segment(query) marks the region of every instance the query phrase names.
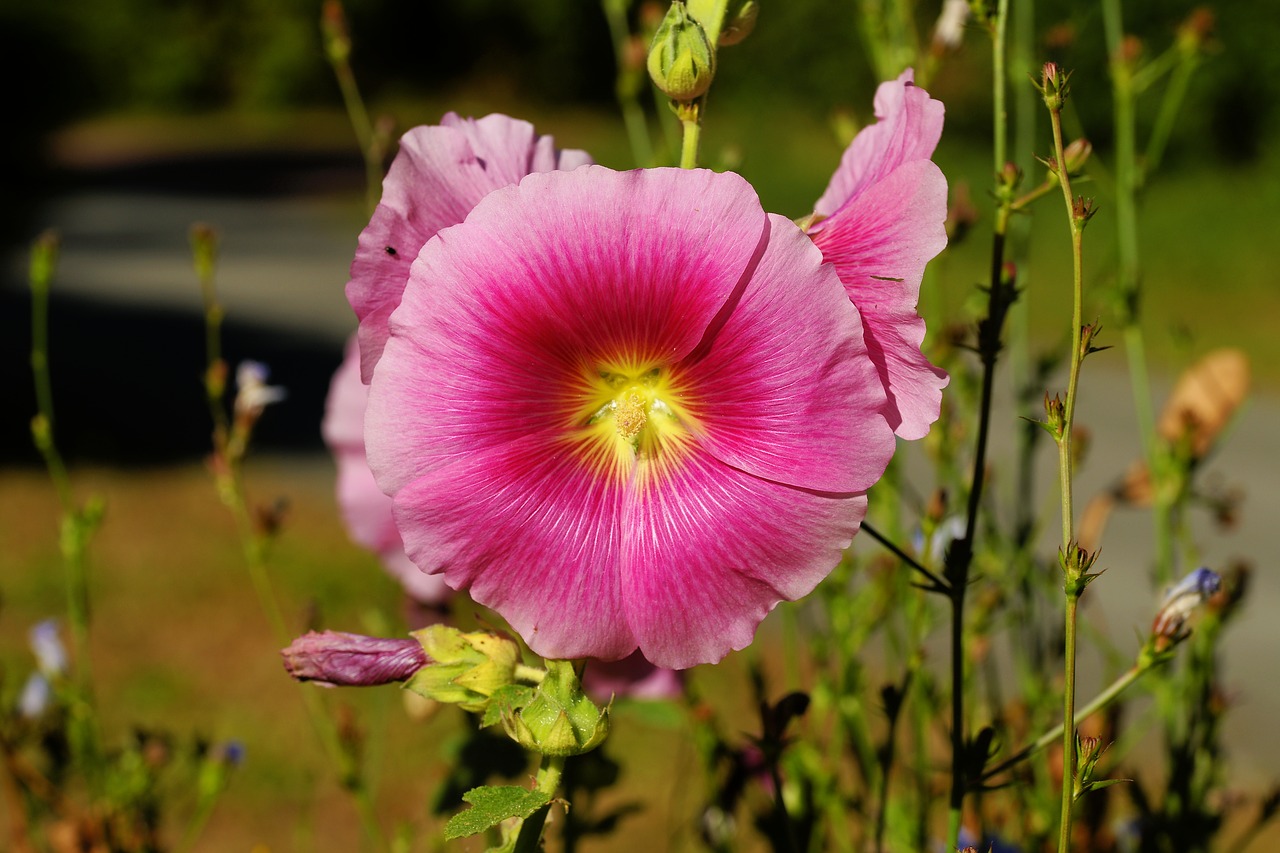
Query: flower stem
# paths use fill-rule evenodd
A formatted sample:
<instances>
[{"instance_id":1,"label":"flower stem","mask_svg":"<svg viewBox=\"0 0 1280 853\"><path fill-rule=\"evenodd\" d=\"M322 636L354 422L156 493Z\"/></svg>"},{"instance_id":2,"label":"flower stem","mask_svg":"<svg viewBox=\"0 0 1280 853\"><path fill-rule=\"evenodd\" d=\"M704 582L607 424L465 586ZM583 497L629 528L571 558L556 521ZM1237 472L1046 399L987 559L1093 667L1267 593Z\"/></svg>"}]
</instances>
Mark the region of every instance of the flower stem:
<instances>
[{"instance_id":1,"label":"flower stem","mask_svg":"<svg viewBox=\"0 0 1280 853\"><path fill-rule=\"evenodd\" d=\"M58 497L61 512L59 544L65 571L67 611L74 654L72 665L73 700L69 706L68 735L73 756L83 772L90 789L96 793L100 782L99 734L93 700L90 654L90 600L88 584L87 550L89 542L101 519L102 503L93 499L83 507L77 506L66 466L55 442L52 386L49 368L48 304L50 288L57 263L59 242L56 233L44 232L32 246L29 280L32 297L32 346L30 357L38 411L31 421L32 438L43 459Z\"/></svg>"},{"instance_id":2,"label":"flower stem","mask_svg":"<svg viewBox=\"0 0 1280 853\"><path fill-rule=\"evenodd\" d=\"M1070 850L1071 811L1074 800L1075 756L1075 726L1076 626L1078 602L1087 580L1074 540L1073 494L1073 424L1080 369L1086 353L1082 347L1082 305L1083 297L1082 236L1087 217L1073 198L1064 150L1060 105L1050 107L1056 170L1063 193L1070 229L1073 268L1072 283L1072 334L1070 354L1070 369L1066 399L1055 436L1059 452L1058 476L1061 499L1062 543L1062 560L1065 573L1065 622L1063 719L1073 721L1071 726L1064 725L1062 734L1063 756L1062 794L1058 851L1064 853Z\"/></svg>"},{"instance_id":3,"label":"flower stem","mask_svg":"<svg viewBox=\"0 0 1280 853\"><path fill-rule=\"evenodd\" d=\"M229 425L224 402L226 368L220 357L221 310L217 301L215 276L216 234L206 226L198 226L192 230L193 255L204 301L206 325L206 393L214 426L213 438L215 483L220 499L232 515L252 585L278 645L287 646L291 639L283 613L271 582L267 561L272 534L260 529L250 513L243 476L243 459L248 446L250 426L239 424ZM351 793L363 830L369 842L378 850L388 849L374 810L370 793L354 757L343 745L335 723L315 690L304 687L298 692L325 751L338 770L340 783Z\"/></svg>"},{"instance_id":4,"label":"flower stem","mask_svg":"<svg viewBox=\"0 0 1280 853\"><path fill-rule=\"evenodd\" d=\"M1154 661L1140 661L1113 682L1086 705L1076 710L1072 719L1073 728L1095 713L1107 707L1131 685L1154 666ZM1055 742L1063 738L1065 725L1061 723L1045 732L1033 742L998 764L985 770L982 775L983 780L992 778L1040 752Z\"/></svg>"},{"instance_id":5,"label":"flower stem","mask_svg":"<svg viewBox=\"0 0 1280 853\"><path fill-rule=\"evenodd\" d=\"M968 784L964 762L966 753L964 709L965 670L964 646L964 606L984 485L996 364L1001 345L1000 340L1005 319L1016 295L1012 280L1006 280L1004 269L1005 247L1014 187L1000 178L999 201L993 235L987 315L979 325L978 350L983 366L978 428L967 508L964 538L954 541L947 555L945 576L951 599L951 784L948 817L947 844L953 849L958 847L964 797ZM999 0L992 28L993 72L992 82L995 107L993 139L996 174L1003 175L1007 154L1008 119L1006 104L1005 58L1009 0Z\"/></svg>"},{"instance_id":6,"label":"flower stem","mask_svg":"<svg viewBox=\"0 0 1280 853\"><path fill-rule=\"evenodd\" d=\"M680 118L682 129L682 141L680 167L684 169L697 169L701 127L701 99L680 112Z\"/></svg>"},{"instance_id":7,"label":"flower stem","mask_svg":"<svg viewBox=\"0 0 1280 853\"><path fill-rule=\"evenodd\" d=\"M534 853L541 849L541 838L547 816L552 804L548 803L522 822L512 853ZM536 789L550 796L554 796L558 788L563 772L566 759L564 757L544 756L536 778Z\"/></svg>"}]
</instances>

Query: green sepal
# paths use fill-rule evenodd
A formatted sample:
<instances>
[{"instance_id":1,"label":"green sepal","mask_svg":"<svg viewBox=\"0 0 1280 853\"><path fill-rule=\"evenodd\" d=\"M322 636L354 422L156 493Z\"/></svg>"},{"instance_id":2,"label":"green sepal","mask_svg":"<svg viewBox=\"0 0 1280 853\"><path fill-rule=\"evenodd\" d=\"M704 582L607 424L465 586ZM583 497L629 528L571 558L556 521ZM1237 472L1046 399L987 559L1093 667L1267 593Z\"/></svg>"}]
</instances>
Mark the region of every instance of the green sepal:
<instances>
[{"instance_id":1,"label":"green sepal","mask_svg":"<svg viewBox=\"0 0 1280 853\"><path fill-rule=\"evenodd\" d=\"M533 700L536 694L535 688L517 684L510 684L500 688L493 693L481 719L481 728L495 725L501 722L505 716L514 714Z\"/></svg>"},{"instance_id":2,"label":"green sepal","mask_svg":"<svg viewBox=\"0 0 1280 853\"><path fill-rule=\"evenodd\" d=\"M609 730L609 707L601 711L583 692L571 661L547 661L547 675L536 689L534 698L517 711L503 714L503 722L508 735L526 748L547 756L564 757L582 754L595 748L605 739Z\"/></svg>"},{"instance_id":3,"label":"green sepal","mask_svg":"<svg viewBox=\"0 0 1280 853\"><path fill-rule=\"evenodd\" d=\"M515 642L497 635L481 632L466 633L446 625L436 624L412 633L421 644L430 662L415 673L405 687L427 698L444 703L457 704L465 710L476 712L485 710L493 693L515 682L515 668L519 660L519 649Z\"/></svg>"},{"instance_id":4,"label":"green sepal","mask_svg":"<svg viewBox=\"0 0 1280 853\"><path fill-rule=\"evenodd\" d=\"M462 799L473 807L452 816L445 826L445 839L451 840L480 833L510 818L526 819L551 802L551 794L538 790L531 790L516 786L487 786L472 789L464 794Z\"/></svg>"}]
</instances>

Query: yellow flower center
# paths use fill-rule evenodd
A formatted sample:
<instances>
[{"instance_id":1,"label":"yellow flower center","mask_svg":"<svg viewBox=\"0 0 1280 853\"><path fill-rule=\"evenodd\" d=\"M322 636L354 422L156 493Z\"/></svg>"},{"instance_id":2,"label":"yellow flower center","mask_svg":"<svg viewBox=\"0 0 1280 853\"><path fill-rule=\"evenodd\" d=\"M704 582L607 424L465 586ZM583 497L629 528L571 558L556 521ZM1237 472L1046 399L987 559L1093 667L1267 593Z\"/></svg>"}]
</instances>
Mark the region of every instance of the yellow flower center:
<instances>
[{"instance_id":1,"label":"yellow flower center","mask_svg":"<svg viewBox=\"0 0 1280 853\"><path fill-rule=\"evenodd\" d=\"M606 362L583 370L583 380L575 409L573 437L593 462L620 477L628 477L637 464L666 465L678 459L696 425L685 404L685 390L669 368L649 363Z\"/></svg>"}]
</instances>

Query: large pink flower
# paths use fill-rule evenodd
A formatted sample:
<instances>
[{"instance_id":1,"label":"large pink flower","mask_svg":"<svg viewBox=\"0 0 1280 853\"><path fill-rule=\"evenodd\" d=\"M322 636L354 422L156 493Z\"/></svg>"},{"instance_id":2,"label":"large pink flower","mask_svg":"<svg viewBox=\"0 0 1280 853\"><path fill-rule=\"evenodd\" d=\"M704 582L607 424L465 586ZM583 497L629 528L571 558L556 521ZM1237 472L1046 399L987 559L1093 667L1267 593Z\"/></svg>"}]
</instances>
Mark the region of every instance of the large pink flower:
<instances>
[{"instance_id":1,"label":"large pink flower","mask_svg":"<svg viewBox=\"0 0 1280 853\"><path fill-rule=\"evenodd\" d=\"M849 145L825 193L817 202L808 233L837 270L862 319L868 349L888 392L887 417L898 435L909 440L922 437L939 415L942 390L949 376L927 360L920 350L926 327L915 311L925 265L945 247L946 179L930 158L941 136L944 106L914 84L910 68L896 80L881 84L873 101L878 123L862 130Z\"/></svg>"},{"instance_id":2,"label":"large pink flower","mask_svg":"<svg viewBox=\"0 0 1280 853\"><path fill-rule=\"evenodd\" d=\"M448 113L438 126L418 126L402 136L398 153L383 184L383 195L368 226L362 231L345 293L359 320L362 380L367 383L387 341L387 319L398 305L413 262L422 246L441 229L462 221L471 209L492 190L516 183L529 173L572 168L592 162L585 152L574 150L557 151L551 136L538 136L531 124L496 113L474 121Z\"/></svg>"},{"instance_id":3,"label":"large pink flower","mask_svg":"<svg viewBox=\"0 0 1280 853\"><path fill-rule=\"evenodd\" d=\"M397 579L411 598L425 604L439 604L453 595L441 575L429 575L419 570L406 555L392 516L392 500L379 489L366 460L364 437L364 418L370 389L360 379L360 352L354 335L348 342L344 359L331 381L322 428L323 437L334 455L338 471L336 492L337 500L346 528L353 541L378 555L389 574Z\"/></svg>"},{"instance_id":4,"label":"large pink flower","mask_svg":"<svg viewBox=\"0 0 1280 853\"><path fill-rule=\"evenodd\" d=\"M764 213L752 188L737 175L677 170L614 171L591 167L533 175L485 197L462 224L443 230L423 248L413 266L372 383L366 425L369 461L380 487L394 497L397 523L412 561L500 613L545 657L621 659L638 648L654 664L679 668L715 661L750 642L757 624L779 601L807 594L836 564L866 512L865 492L881 475L894 449L882 382L867 352L857 310L813 243L788 220Z\"/></svg>"}]
</instances>

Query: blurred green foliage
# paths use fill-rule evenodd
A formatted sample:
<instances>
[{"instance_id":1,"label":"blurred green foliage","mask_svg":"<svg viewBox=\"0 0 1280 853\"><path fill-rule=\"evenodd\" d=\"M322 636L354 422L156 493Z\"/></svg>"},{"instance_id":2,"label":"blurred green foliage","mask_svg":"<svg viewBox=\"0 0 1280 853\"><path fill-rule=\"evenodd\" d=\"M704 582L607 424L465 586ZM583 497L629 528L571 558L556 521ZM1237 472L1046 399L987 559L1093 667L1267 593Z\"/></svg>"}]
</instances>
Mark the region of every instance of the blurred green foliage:
<instances>
[{"instance_id":1,"label":"blurred green foliage","mask_svg":"<svg viewBox=\"0 0 1280 853\"><path fill-rule=\"evenodd\" d=\"M48 3L1 0L0 22L11 46L5 58L11 95L37 128L89 113L147 111L183 112L217 108L274 109L339 103L320 49L318 27L321 0L64 0ZM424 3L417 0L351 0L346 4L355 45L354 64L362 85L373 98L467 88L496 89L536 103L608 105L612 101L614 64L607 28L599 4L588 0L471 0L455 3ZM774 0L764 3L756 32L722 62L715 98L740 103L762 97L805 103L818 114L846 104L862 104L875 81L860 44L855 0ZM1280 16L1260 14L1254 0L1217 0L1214 51L1193 83L1188 108L1197 119L1182 123L1181 138L1194 137L1192 152L1245 160L1258 154L1277 119L1274 106L1280 95ZM1104 97L1107 68L1099 4L1069 0L1038 0L1033 5L1043 55L1075 70L1078 91L1095 93L1075 104L1087 133L1102 135L1110 107ZM951 130L986 131L985 35L971 27L962 54L948 59L934 89L952 93ZM1172 43L1177 25L1197 7L1195 0L1131 0L1125 4L1125 29L1140 38L1148 57ZM927 39L940 2L918 3L917 30ZM631 5L633 20L645 11L662 11L661 0L639 0ZM1157 98L1149 98L1145 108L1154 114Z\"/></svg>"}]
</instances>

